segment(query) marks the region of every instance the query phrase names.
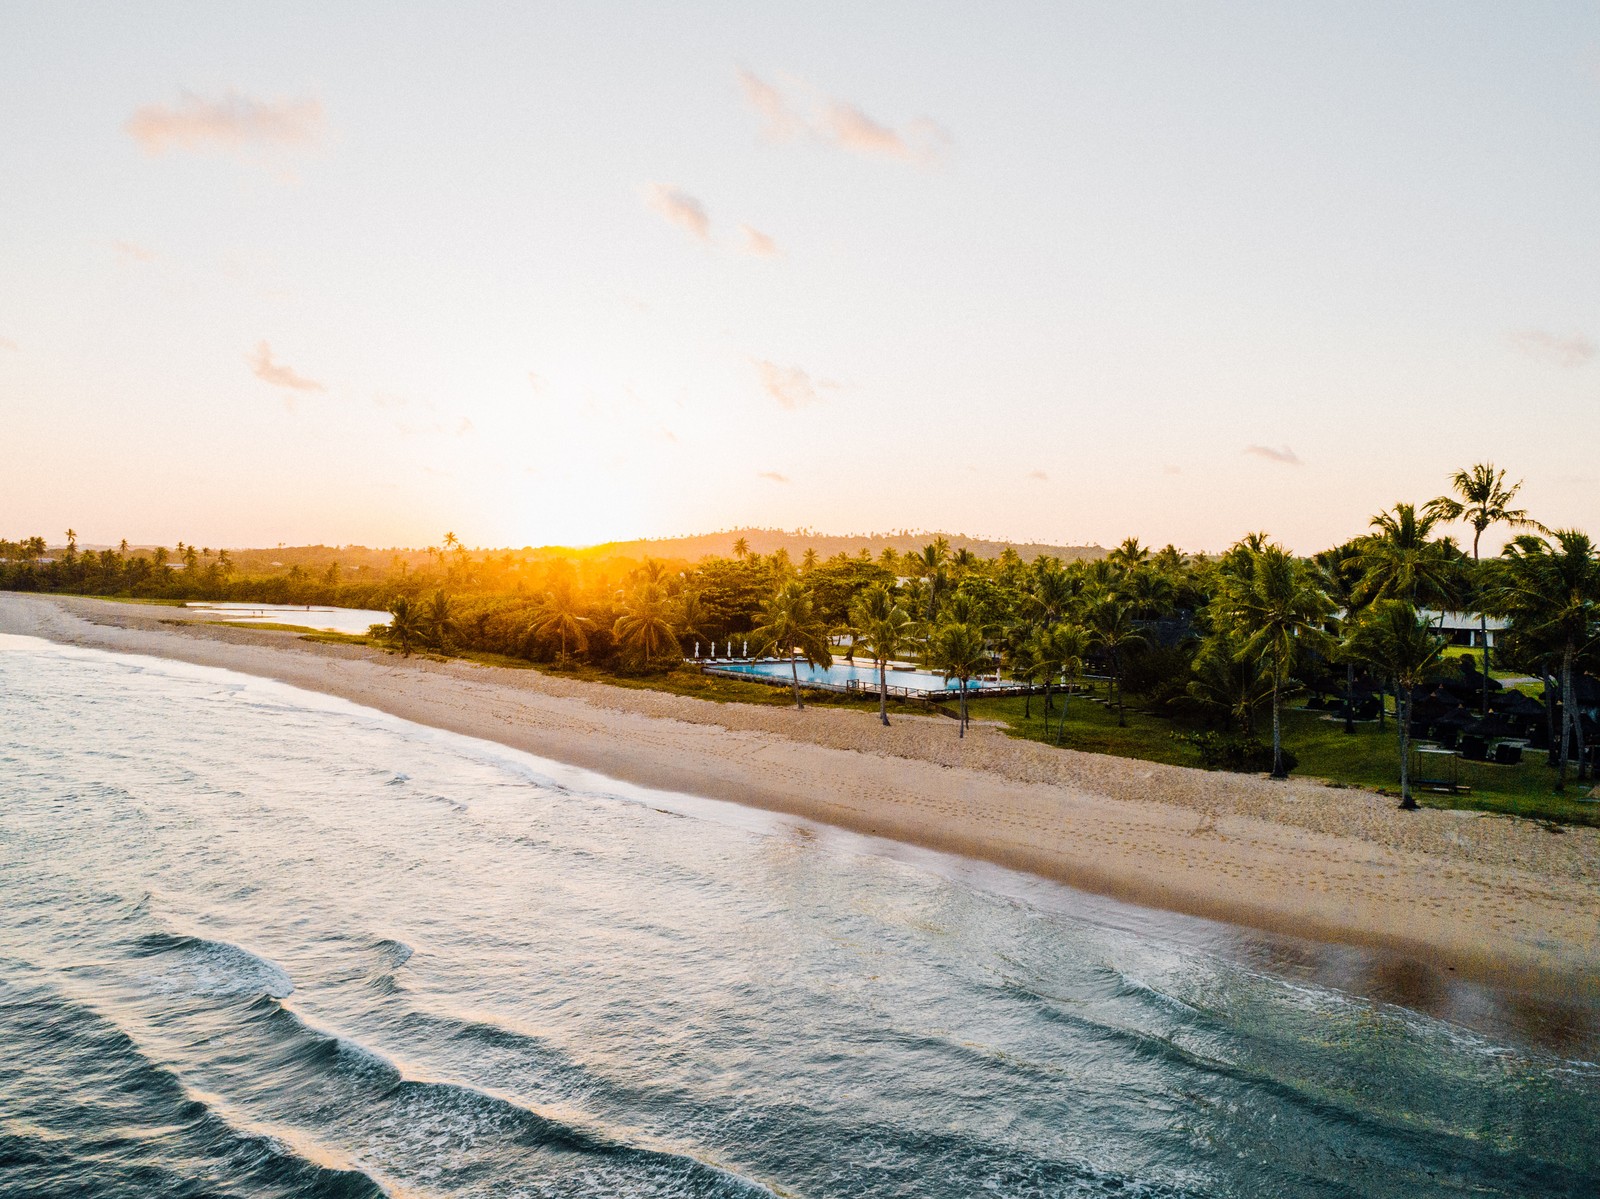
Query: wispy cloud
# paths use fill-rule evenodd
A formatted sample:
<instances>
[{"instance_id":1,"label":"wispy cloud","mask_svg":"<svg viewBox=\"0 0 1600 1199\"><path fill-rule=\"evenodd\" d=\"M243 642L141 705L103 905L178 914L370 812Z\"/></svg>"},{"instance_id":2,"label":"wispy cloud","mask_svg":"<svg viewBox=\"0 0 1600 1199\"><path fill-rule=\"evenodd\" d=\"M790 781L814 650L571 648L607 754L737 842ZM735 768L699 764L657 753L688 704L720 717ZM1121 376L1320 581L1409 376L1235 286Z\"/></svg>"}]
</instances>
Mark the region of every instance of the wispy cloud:
<instances>
[{"instance_id":1,"label":"wispy cloud","mask_svg":"<svg viewBox=\"0 0 1600 1199\"><path fill-rule=\"evenodd\" d=\"M321 383L300 375L287 366L273 361L270 344L262 340L252 355L247 356L247 361L251 364L252 372L256 377L273 386L299 392L322 392L327 390Z\"/></svg>"},{"instance_id":2,"label":"wispy cloud","mask_svg":"<svg viewBox=\"0 0 1600 1199\"><path fill-rule=\"evenodd\" d=\"M785 140L804 130L805 122L788 108L786 101L779 91L749 71L740 70L739 80L747 100L763 119L763 134L773 140Z\"/></svg>"},{"instance_id":3,"label":"wispy cloud","mask_svg":"<svg viewBox=\"0 0 1600 1199\"><path fill-rule=\"evenodd\" d=\"M1048 474L1042 470L1033 470L1028 473L1027 477L1031 480L1043 482L1048 482L1049 478Z\"/></svg>"},{"instance_id":4,"label":"wispy cloud","mask_svg":"<svg viewBox=\"0 0 1600 1199\"><path fill-rule=\"evenodd\" d=\"M782 141L804 133L853 153L928 164L940 158L952 143L949 134L931 119L921 116L898 129L873 118L855 103L837 98L824 98L802 81L794 81L795 88L806 95L804 100L794 104L779 89L748 71L739 71L739 80L747 101L762 119L762 134L771 140Z\"/></svg>"},{"instance_id":5,"label":"wispy cloud","mask_svg":"<svg viewBox=\"0 0 1600 1199\"><path fill-rule=\"evenodd\" d=\"M1583 366L1596 357L1597 347L1590 339L1580 334L1558 335L1539 330L1521 330L1510 335L1511 343L1527 355L1550 361L1567 368Z\"/></svg>"},{"instance_id":6,"label":"wispy cloud","mask_svg":"<svg viewBox=\"0 0 1600 1199\"><path fill-rule=\"evenodd\" d=\"M123 240L117 240L112 243L112 248L119 258L131 262L145 263L153 261L156 257L154 252L138 244Z\"/></svg>"},{"instance_id":7,"label":"wispy cloud","mask_svg":"<svg viewBox=\"0 0 1600 1199\"><path fill-rule=\"evenodd\" d=\"M743 239L741 246L743 252L752 256L767 258L779 256L780 251L771 237L750 226L741 224L739 228Z\"/></svg>"},{"instance_id":8,"label":"wispy cloud","mask_svg":"<svg viewBox=\"0 0 1600 1199\"><path fill-rule=\"evenodd\" d=\"M1167 464L1162 467L1163 474L1172 476L1181 475L1182 471L1181 467L1175 464Z\"/></svg>"},{"instance_id":9,"label":"wispy cloud","mask_svg":"<svg viewBox=\"0 0 1600 1199\"><path fill-rule=\"evenodd\" d=\"M680 227L702 242L708 241L710 236L710 220L704 205L696 198L671 185L656 182L650 185L646 199L647 205L671 223Z\"/></svg>"},{"instance_id":10,"label":"wispy cloud","mask_svg":"<svg viewBox=\"0 0 1600 1199\"><path fill-rule=\"evenodd\" d=\"M1256 444L1248 445L1243 451L1244 454L1258 457L1274 462L1287 465L1298 466L1303 465L1302 461L1289 446L1285 445L1279 448Z\"/></svg>"},{"instance_id":11,"label":"wispy cloud","mask_svg":"<svg viewBox=\"0 0 1600 1199\"><path fill-rule=\"evenodd\" d=\"M148 154L159 155L171 148L191 152L232 151L312 145L320 139L323 114L320 102L312 98L263 101L231 92L215 101L184 92L174 105L152 104L139 107L122 127Z\"/></svg>"},{"instance_id":12,"label":"wispy cloud","mask_svg":"<svg viewBox=\"0 0 1600 1199\"><path fill-rule=\"evenodd\" d=\"M760 378L763 389L785 409L794 410L819 401L818 388L836 386L825 381L814 382L806 371L798 367L781 367L768 360L752 359Z\"/></svg>"},{"instance_id":13,"label":"wispy cloud","mask_svg":"<svg viewBox=\"0 0 1600 1199\"><path fill-rule=\"evenodd\" d=\"M780 484L788 484L791 480L787 476L775 471L763 471L758 474L759 478Z\"/></svg>"},{"instance_id":14,"label":"wispy cloud","mask_svg":"<svg viewBox=\"0 0 1600 1199\"><path fill-rule=\"evenodd\" d=\"M19 346L17 342L7 337L0 337L0 350L15 352L19 351Z\"/></svg>"}]
</instances>

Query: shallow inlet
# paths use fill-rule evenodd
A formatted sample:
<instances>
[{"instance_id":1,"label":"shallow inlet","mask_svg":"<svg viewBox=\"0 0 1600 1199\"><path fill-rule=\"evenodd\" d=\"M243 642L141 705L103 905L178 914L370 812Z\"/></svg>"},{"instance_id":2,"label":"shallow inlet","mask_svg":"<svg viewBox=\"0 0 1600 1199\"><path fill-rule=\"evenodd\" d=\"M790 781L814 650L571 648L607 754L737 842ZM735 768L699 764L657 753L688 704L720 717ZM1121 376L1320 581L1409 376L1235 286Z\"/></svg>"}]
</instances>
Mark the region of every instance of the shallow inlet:
<instances>
[{"instance_id":1,"label":"shallow inlet","mask_svg":"<svg viewBox=\"0 0 1600 1199\"><path fill-rule=\"evenodd\" d=\"M185 604L188 610L214 615L220 620L241 624L283 624L310 630L365 635L374 624L388 625L392 618L388 611L352 609L323 605L286 605L196 601Z\"/></svg>"},{"instance_id":2,"label":"shallow inlet","mask_svg":"<svg viewBox=\"0 0 1600 1199\"><path fill-rule=\"evenodd\" d=\"M20 1193L131 1186L167 1194L527 1194L892 1196L1593 1194L1600 1167L1591 1132L1600 1119L1600 1070L1566 1050L1542 1050L1357 995L1330 980L1380 977L1391 958L1317 948L1090 898L1064 887L726 804L643 790L274 683L206 668L0 637L0 938L0 1134Z\"/></svg>"}]
</instances>

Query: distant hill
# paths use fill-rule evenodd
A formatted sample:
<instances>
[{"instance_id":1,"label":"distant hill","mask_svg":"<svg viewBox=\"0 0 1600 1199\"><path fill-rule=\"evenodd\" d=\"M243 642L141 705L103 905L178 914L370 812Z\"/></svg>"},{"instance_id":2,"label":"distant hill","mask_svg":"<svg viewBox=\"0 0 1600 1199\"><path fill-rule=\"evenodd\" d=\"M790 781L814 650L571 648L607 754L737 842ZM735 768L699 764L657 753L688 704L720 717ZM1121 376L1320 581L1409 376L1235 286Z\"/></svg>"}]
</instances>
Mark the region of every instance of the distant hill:
<instances>
[{"instance_id":1,"label":"distant hill","mask_svg":"<svg viewBox=\"0 0 1600 1199\"><path fill-rule=\"evenodd\" d=\"M746 528L708 534L606 543L581 549L585 557L673 558L693 561L709 556L732 556L734 543L743 538L752 553L768 555L783 547L795 559L811 547L824 559L842 552L853 556L866 549L876 556L889 546L901 553L918 550L943 535L953 551L965 548L982 558L996 558L1009 546L1027 561L1043 555L1053 555L1065 561L1102 558L1108 551L1098 545L1072 546L990 540L949 533L900 531L892 534L833 535L804 531ZM545 547L544 552L556 552L559 547Z\"/></svg>"}]
</instances>

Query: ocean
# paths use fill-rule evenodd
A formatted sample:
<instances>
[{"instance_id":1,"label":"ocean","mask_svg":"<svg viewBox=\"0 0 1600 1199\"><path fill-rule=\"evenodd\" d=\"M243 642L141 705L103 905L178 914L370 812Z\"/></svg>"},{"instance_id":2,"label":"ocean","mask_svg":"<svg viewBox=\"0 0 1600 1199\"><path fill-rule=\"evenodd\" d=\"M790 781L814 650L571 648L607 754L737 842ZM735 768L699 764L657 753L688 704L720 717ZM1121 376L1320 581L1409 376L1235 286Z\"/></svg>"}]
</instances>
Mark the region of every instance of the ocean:
<instances>
[{"instance_id":1,"label":"ocean","mask_svg":"<svg viewBox=\"0 0 1600 1199\"><path fill-rule=\"evenodd\" d=\"M950 1199L978 1196L1590 1196L1600 1193L1600 1070L1585 1053L1484 1032L1332 985L1219 926L1149 913L1006 872L728 804L646 790L280 684L208 668L0 636L0 1193L9 1196L761 1196Z\"/></svg>"}]
</instances>

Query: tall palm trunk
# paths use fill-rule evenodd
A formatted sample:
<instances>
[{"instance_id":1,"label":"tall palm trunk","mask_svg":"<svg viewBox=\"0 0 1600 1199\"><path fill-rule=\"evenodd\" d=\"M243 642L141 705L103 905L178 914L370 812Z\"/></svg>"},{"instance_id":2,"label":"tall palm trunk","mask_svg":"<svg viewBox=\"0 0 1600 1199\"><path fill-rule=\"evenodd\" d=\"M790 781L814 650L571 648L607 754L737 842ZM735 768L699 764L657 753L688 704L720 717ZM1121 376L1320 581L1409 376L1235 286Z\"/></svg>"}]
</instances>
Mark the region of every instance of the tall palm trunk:
<instances>
[{"instance_id":1,"label":"tall palm trunk","mask_svg":"<svg viewBox=\"0 0 1600 1199\"><path fill-rule=\"evenodd\" d=\"M796 704L797 710L803 710L803 703L798 679L797 658L791 646L791 666L793 682L793 692Z\"/></svg>"},{"instance_id":2,"label":"tall palm trunk","mask_svg":"<svg viewBox=\"0 0 1600 1199\"><path fill-rule=\"evenodd\" d=\"M1271 776L1276 779L1286 779L1288 774L1284 766L1281 741L1280 691L1276 669L1274 675L1275 679L1272 691L1272 715L1273 765Z\"/></svg>"},{"instance_id":3,"label":"tall palm trunk","mask_svg":"<svg viewBox=\"0 0 1600 1199\"><path fill-rule=\"evenodd\" d=\"M1543 684L1544 703L1547 729L1547 765L1553 767L1557 765L1558 757L1556 701L1555 696L1556 680L1551 674L1549 661L1541 662L1541 680Z\"/></svg>"},{"instance_id":4,"label":"tall palm trunk","mask_svg":"<svg viewBox=\"0 0 1600 1199\"><path fill-rule=\"evenodd\" d=\"M1353 662L1347 662L1346 671L1345 712L1345 726L1344 730L1347 735L1352 735L1356 732L1353 712L1354 694L1355 667Z\"/></svg>"},{"instance_id":5,"label":"tall palm trunk","mask_svg":"<svg viewBox=\"0 0 1600 1199\"><path fill-rule=\"evenodd\" d=\"M958 739L964 739L964 735L967 724L967 702L966 698L967 682L966 678L961 678L959 690L959 707L960 715L958 735Z\"/></svg>"},{"instance_id":6,"label":"tall palm trunk","mask_svg":"<svg viewBox=\"0 0 1600 1199\"><path fill-rule=\"evenodd\" d=\"M1115 690L1119 727L1126 727L1123 691L1120 679L1120 657L1117 650L1113 649L1111 654L1112 672L1112 685Z\"/></svg>"},{"instance_id":7,"label":"tall palm trunk","mask_svg":"<svg viewBox=\"0 0 1600 1199\"><path fill-rule=\"evenodd\" d=\"M1569 743L1578 760L1578 778L1581 783L1587 779L1581 721L1581 713L1577 705L1573 674L1573 664L1576 648L1570 638L1564 648L1562 670L1562 697L1563 715L1558 790L1564 790Z\"/></svg>"},{"instance_id":8,"label":"tall palm trunk","mask_svg":"<svg viewBox=\"0 0 1600 1199\"><path fill-rule=\"evenodd\" d=\"M1409 773L1409 716L1408 712L1410 689L1396 686L1396 722L1400 754L1401 810L1416 810L1418 806L1411 792Z\"/></svg>"},{"instance_id":9,"label":"tall palm trunk","mask_svg":"<svg viewBox=\"0 0 1600 1199\"><path fill-rule=\"evenodd\" d=\"M1480 639L1483 656L1483 671L1481 705L1481 714L1485 719L1488 715L1489 703L1489 676L1491 651L1488 640L1487 621L1486 614L1480 612Z\"/></svg>"},{"instance_id":10,"label":"tall palm trunk","mask_svg":"<svg viewBox=\"0 0 1600 1199\"><path fill-rule=\"evenodd\" d=\"M1058 746L1064 744L1064 736L1070 692L1064 688L1063 693L1062 710L1057 732L1057 742Z\"/></svg>"},{"instance_id":11,"label":"tall palm trunk","mask_svg":"<svg viewBox=\"0 0 1600 1199\"><path fill-rule=\"evenodd\" d=\"M880 719L883 725L887 727L890 723L887 714L887 702L886 659L879 658L878 662L880 681Z\"/></svg>"}]
</instances>

